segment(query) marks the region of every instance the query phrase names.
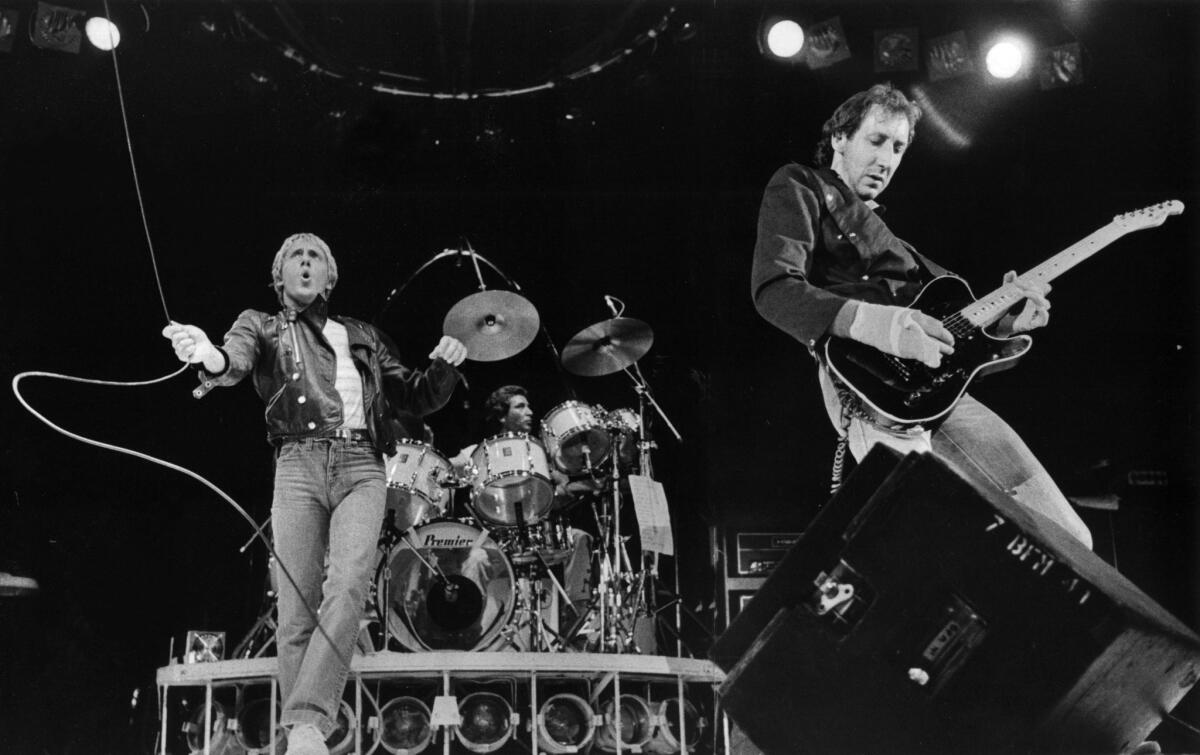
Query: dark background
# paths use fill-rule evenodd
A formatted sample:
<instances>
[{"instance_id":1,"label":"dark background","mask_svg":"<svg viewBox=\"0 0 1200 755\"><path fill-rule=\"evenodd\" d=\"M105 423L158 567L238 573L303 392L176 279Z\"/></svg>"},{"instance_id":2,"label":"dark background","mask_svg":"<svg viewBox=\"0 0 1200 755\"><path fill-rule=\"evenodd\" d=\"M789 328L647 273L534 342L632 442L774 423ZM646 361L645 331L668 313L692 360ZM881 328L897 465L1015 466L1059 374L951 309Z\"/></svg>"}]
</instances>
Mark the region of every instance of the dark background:
<instances>
[{"instance_id":1,"label":"dark background","mask_svg":"<svg viewBox=\"0 0 1200 755\"><path fill-rule=\"evenodd\" d=\"M1024 270L1127 211L1171 198L1189 205L1184 216L1127 237L1055 284L1053 319L1019 369L985 381L974 391L1024 436L1069 495L1119 494L1122 510L1111 516L1085 511L1101 556L1118 568L1188 625L1197 626L1195 516L1197 148L1198 11L1192 2L807 3L802 24L840 16L854 57L824 70L764 58L755 31L772 7L757 3L590 3L147 3L148 31L128 32L117 59L153 248L170 317L202 326L216 339L243 307L273 308L268 266L283 237L305 229L328 240L342 270L333 308L369 320L421 263L464 239L518 282L559 349L576 331L610 316L602 297L613 294L654 329L655 345L640 365L685 442L656 425L656 472L666 485L682 556L681 593L702 621L712 621L711 527L801 528L824 498L834 444L806 352L757 316L749 299L749 268L761 187L781 163L807 159L824 118L849 94L882 79L925 96L970 143L955 145L927 118L885 200L892 230L988 292L1008 269ZM3 750L17 752L121 752L130 750L131 692L148 684L188 629L224 629L234 645L258 615L264 559L243 518L209 490L180 474L56 435L11 399L0 402L0 560L40 580L37 597L0 600ZM128 382L167 374L178 365L159 333L166 320L138 211L111 57L85 45L79 55L33 48L23 26L10 53L0 53L0 244L6 276L0 362L6 378L31 369ZM74 432L154 454L210 478L260 520L269 510L271 468L258 399L247 385L193 401L190 376L148 387L118 389L30 379L21 386L33 405ZM993 85L980 74L931 83L925 71L875 73L870 53L875 29L914 26L925 40L963 28L975 44L1004 24L1026 29L1040 46L1076 41L1083 47L1084 84L1043 92L1035 79ZM471 385L430 421L445 453L478 439L482 399L498 383L526 384L539 415L570 396L609 407L637 405L625 376L562 379L542 339L514 359L465 367ZM409 364L423 365L451 305L478 288L470 265L441 261L417 278L379 319ZM554 89L521 96L450 101L371 92L377 68L415 76L417 90L458 93L557 81ZM633 53L587 77L563 77L628 46ZM1165 485L1130 487L1129 472L1151 471ZM280 55L283 43L338 79ZM115 3L112 12L143 18L139 5ZM8 2L27 24L34 3ZM637 38L667 18L654 40Z\"/></svg>"}]
</instances>

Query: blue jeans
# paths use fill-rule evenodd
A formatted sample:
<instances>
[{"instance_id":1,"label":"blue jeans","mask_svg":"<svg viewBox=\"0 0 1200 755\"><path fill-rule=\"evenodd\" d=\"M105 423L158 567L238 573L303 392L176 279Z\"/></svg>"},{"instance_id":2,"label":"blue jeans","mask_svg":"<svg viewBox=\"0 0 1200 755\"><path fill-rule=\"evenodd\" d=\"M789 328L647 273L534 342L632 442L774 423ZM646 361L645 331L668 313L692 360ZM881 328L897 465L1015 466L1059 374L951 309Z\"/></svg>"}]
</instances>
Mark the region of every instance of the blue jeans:
<instances>
[{"instance_id":1,"label":"blue jeans","mask_svg":"<svg viewBox=\"0 0 1200 755\"><path fill-rule=\"evenodd\" d=\"M875 443L879 442L902 453L917 451L931 453L944 461L961 475L983 487L999 491L1028 508L1048 517L1087 547L1092 548L1092 537L1090 531L1037 458L1020 437L1002 418L968 394L964 395L943 423L934 432L898 432L879 427L860 419L850 419L844 429L840 402L827 372L821 368L819 376L827 411L835 427L847 435L851 452L856 460L861 460Z\"/></svg>"},{"instance_id":2,"label":"blue jeans","mask_svg":"<svg viewBox=\"0 0 1200 755\"><path fill-rule=\"evenodd\" d=\"M969 395L964 395L947 419L932 435L932 452L970 480L1005 493L1019 503L1051 519L1090 549L1092 545L1091 533L1045 469L1017 433L994 412Z\"/></svg>"},{"instance_id":3,"label":"blue jeans","mask_svg":"<svg viewBox=\"0 0 1200 755\"><path fill-rule=\"evenodd\" d=\"M313 723L327 736L331 733L349 670L348 664L356 644L374 565L385 506L384 462L371 444L339 439L315 438L284 443L277 454L272 519L274 542L279 561L295 580L295 587L281 571L278 575L278 623L276 634L280 688L283 704L280 724L286 727ZM327 638L317 629L312 611L316 611Z\"/></svg>"}]
</instances>

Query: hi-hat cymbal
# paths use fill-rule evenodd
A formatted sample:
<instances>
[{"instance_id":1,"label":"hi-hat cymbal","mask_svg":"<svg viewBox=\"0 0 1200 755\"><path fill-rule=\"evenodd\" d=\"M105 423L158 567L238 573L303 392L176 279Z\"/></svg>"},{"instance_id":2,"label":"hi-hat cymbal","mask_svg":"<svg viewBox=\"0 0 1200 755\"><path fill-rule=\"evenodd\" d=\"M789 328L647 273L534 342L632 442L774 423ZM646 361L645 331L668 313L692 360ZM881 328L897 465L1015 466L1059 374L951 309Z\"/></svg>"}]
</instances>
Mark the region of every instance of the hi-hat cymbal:
<instances>
[{"instance_id":1,"label":"hi-hat cymbal","mask_svg":"<svg viewBox=\"0 0 1200 755\"><path fill-rule=\"evenodd\" d=\"M644 322L633 318L617 317L597 323L577 333L565 346L562 353L562 365L571 373L583 376L601 376L619 371L631 365L648 352L653 342L653 330Z\"/></svg>"},{"instance_id":2,"label":"hi-hat cymbal","mask_svg":"<svg viewBox=\"0 0 1200 755\"><path fill-rule=\"evenodd\" d=\"M468 359L485 362L502 360L520 352L534 340L540 327L539 315L531 302L518 294L508 291L484 290L463 298L450 309L443 322L443 333L460 341L468 348Z\"/></svg>"}]
</instances>

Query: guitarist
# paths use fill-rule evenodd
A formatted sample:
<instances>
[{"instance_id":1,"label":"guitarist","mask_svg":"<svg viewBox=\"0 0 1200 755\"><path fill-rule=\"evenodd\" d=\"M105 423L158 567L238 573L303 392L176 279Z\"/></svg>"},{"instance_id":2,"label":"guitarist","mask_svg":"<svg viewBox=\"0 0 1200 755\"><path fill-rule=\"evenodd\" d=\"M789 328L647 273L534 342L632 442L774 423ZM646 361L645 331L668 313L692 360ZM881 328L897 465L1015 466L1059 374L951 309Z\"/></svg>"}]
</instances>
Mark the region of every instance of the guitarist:
<instances>
[{"instance_id":1,"label":"guitarist","mask_svg":"<svg viewBox=\"0 0 1200 755\"><path fill-rule=\"evenodd\" d=\"M759 213L751 292L760 315L802 343L816 356L818 343L825 336L848 338L892 355L937 367L954 349L954 339L938 320L906 307L930 279L947 272L891 233L879 215L883 208L875 201L892 179L912 141L921 110L890 84L881 84L849 97L824 124L815 155L817 168L792 163L777 170L767 186ZM818 362L818 376L827 410L840 438L838 460L846 445L858 461L879 441L901 452L929 451L966 477L1005 494L1055 521L1090 549L1091 534L1030 449L1004 420L972 397L966 394L938 427L888 426L859 407L857 397L834 382L828 370ZM1004 281L1017 283L1025 299L995 326L997 335L1009 335L1045 326L1049 319L1048 283L1021 283L1011 271Z\"/></svg>"}]
</instances>

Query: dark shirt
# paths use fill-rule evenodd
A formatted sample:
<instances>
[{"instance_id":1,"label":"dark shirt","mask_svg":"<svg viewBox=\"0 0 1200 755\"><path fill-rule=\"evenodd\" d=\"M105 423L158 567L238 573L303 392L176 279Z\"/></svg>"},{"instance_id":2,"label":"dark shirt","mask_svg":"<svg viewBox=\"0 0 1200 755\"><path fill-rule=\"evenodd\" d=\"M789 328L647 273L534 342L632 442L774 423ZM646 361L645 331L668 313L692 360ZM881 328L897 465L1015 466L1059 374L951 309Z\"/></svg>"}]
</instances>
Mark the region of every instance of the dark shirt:
<instances>
[{"instance_id":1,"label":"dark shirt","mask_svg":"<svg viewBox=\"0 0 1200 755\"><path fill-rule=\"evenodd\" d=\"M752 296L756 307L765 319L811 348L826 334L841 307L851 298L878 304L906 305L914 299L926 281L947 271L917 253L914 248L894 235L873 208L861 200L829 169L816 170L794 163L778 169L767 185L760 210L752 275Z\"/></svg>"}]
</instances>

